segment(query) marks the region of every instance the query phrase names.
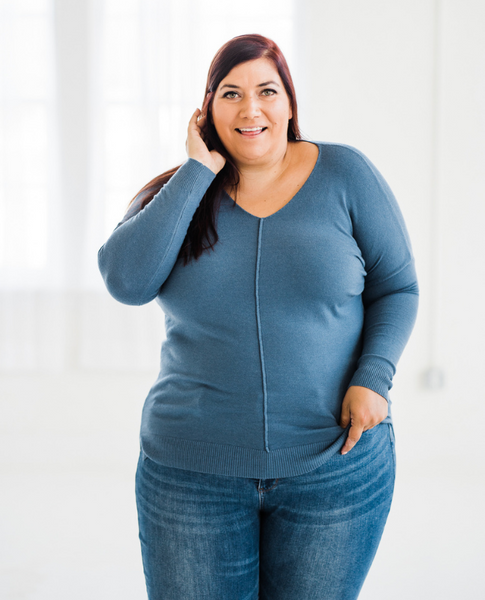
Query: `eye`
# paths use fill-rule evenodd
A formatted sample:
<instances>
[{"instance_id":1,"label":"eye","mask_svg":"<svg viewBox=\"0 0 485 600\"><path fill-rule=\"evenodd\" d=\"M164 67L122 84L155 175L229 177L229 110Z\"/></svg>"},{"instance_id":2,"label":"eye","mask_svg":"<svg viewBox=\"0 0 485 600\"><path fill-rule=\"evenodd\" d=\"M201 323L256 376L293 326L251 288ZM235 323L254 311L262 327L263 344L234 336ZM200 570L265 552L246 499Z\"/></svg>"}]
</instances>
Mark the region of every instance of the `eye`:
<instances>
[{"instance_id":1,"label":"eye","mask_svg":"<svg viewBox=\"0 0 485 600\"><path fill-rule=\"evenodd\" d=\"M228 91L222 96L225 98L233 98L237 96L237 93L233 91Z\"/></svg>"},{"instance_id":2,"label":"eye","mask_svg":"<svg viewBox=\"0 0 485 600\"><path fill-rule=\"evenodd\" d=\"M274 95L277 93L276 90L268 88L262 91L262 94L265 95L269 96Z\"/></svg>"}]
</instances>

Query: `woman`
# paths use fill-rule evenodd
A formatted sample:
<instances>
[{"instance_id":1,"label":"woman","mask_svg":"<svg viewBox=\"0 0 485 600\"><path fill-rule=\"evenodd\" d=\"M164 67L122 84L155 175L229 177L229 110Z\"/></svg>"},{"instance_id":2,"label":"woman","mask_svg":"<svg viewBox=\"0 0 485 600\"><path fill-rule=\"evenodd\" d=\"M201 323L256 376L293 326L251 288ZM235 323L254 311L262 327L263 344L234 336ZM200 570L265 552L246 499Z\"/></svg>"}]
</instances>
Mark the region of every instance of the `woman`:
<instances>
[{"instance_id":1,"label":"woman","mask_svg":"<svg viewBox=\"0 0 485 600\"><path fill-rule=\"evenodd\" d=\"M148 394L143 410L136 490L144 570L150 599L273 600L343 600L357 598L378 546L391 503L395 472L394 442L388 396L397 362L413 329L417 309L418 291L411 245L400 210L386 182L366 157L346 145L303 141L299 132L295 92L285 59L274 42L257 34L235 37L220 49L210 67L203 109L194 111L188 127L186 163L147 184L99 253L100 269L110 293L122 303L141 305L156 298L166 315L166 340L162 346L160 375Z\"/></svg>"}]
</instances>

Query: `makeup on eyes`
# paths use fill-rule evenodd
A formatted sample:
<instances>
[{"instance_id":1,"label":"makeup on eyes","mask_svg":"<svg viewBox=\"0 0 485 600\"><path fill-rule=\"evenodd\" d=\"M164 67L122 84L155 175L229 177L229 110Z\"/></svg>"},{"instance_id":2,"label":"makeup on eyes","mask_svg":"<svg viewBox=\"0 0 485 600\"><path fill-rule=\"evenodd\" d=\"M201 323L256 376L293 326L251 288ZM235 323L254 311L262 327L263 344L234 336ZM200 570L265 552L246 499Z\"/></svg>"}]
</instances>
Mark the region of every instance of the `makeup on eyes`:
<instances>
[{"instance_id":1,"label":"makeup on eyes","mask_svg":"<svg viewBox=\"0 0 485 600\"><path fill-rule=\"evenodd\" d=\"M277 91L270 88L267 88L261 91L262 95L263 94L266 92L271 92L270 96L276 95L278 93ZM228 95L231 94L237 94L237 92L233 90L232 91L228 91L224 93L222 97L224 98L228 98Z\"/></svg>"}]
</instances>

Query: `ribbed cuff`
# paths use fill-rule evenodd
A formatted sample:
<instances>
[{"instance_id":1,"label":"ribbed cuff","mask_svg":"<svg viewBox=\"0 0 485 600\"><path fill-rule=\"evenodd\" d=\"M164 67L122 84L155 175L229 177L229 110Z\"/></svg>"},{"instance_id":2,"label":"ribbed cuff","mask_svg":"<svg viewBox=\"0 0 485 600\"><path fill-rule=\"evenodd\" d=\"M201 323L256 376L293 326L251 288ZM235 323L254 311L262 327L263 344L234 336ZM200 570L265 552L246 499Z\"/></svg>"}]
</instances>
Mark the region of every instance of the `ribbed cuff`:
<instances>
[{"instance_id":1,"label":"ribbed cuff","mask_svg":"<svg viewBox=\"0 0 485 600\"><path fill-rule=\"evenodd\" d=\"M355 372L348 386L360 386L368 388L383 396L389 403L389 391L392 387L392 378L394 374L394 367L385 359L373 356L361 360L358 368Z\"/></svg>"}]
</instances>

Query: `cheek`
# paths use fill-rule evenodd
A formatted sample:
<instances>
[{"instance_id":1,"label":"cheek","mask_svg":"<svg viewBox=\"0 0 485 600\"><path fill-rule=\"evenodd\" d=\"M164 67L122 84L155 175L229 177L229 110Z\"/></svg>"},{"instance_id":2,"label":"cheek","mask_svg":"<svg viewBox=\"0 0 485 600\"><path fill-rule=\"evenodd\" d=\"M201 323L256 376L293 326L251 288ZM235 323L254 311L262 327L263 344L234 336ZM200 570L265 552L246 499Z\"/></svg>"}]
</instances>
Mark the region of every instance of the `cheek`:
<instances>
[{"instance_id":1,"label":"cheek","mask_svg":"<svg viewBox=\"0 0 485 600\"><path fill-rule=\"evenodd\" d=\"M227 137L227 127L223 126L225 125L219 121L215 120L214 125L215 129L221 141L224 141Z\"/></svg>"},{"instance_id":2,"label":"cheek","mask_svg":"<svg viewBox=\"0 0 485 600\"><path fill-rule=\"evenodd\" d=\"M229 127L231 120L231 116L228 111L221 107L216 106L212 112L212 116L214 124L220 129Z\"/></svg>"},{"instance_id":3,"label":"cheek","mask_svg":"<svg viewBox=\"0 0 485 600\"><path fill-rule=\"evenodd\" d=\"M278 126L285 127L287 126L288 122L292 117L291 109L289 109L285 106L282 106L274 115L273 123Z\"/></svg>"}]
</instances>

